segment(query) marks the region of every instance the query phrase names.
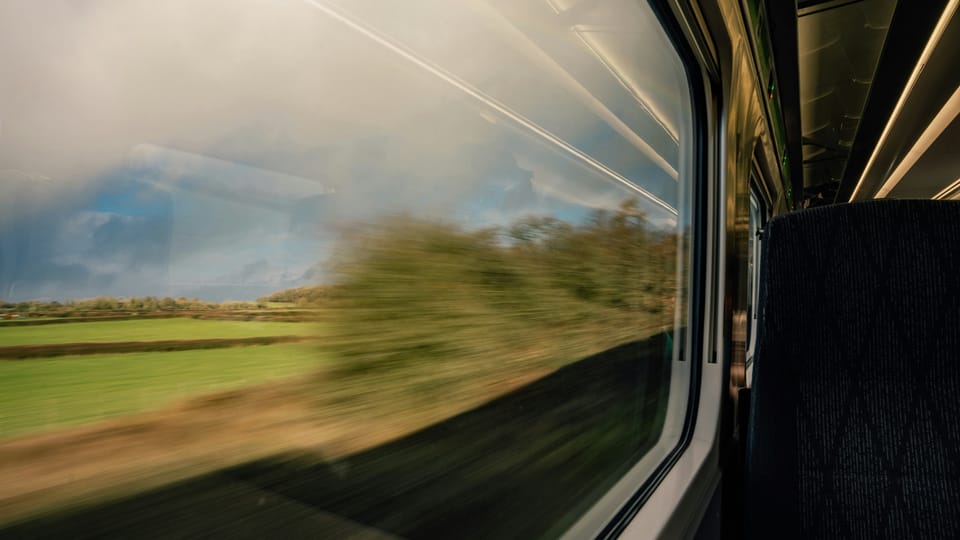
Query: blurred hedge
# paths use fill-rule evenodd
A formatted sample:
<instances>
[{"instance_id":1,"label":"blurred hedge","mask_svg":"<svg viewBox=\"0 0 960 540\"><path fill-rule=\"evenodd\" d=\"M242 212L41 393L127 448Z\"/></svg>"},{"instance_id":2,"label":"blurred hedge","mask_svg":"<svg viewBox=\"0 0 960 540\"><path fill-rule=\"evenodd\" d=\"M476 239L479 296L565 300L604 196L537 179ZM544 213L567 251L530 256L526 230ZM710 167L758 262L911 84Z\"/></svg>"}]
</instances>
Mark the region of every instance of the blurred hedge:
<instances>
[{"instance_id":1,"label":"blurred hedge","mask_svg":"<svg viewBox=\"0 0 960 540\"><path fill-rule=\"evenodd\" d=\"M328 347L337 359L335 373L345 375L373 372L390 373L413 370L460 373L466 365L475 369L507 369L513 366L556 366L672 326L677 280L677 235L654 230L631 200L615 211L596 211L588 222L578 226L548 217L527 218L507 227L472 231L454 224L399 216L371 225L357 227L343 235L333 267L337 280L336 292L327 299L334 314Z\"/></svg>"}]
</instances>

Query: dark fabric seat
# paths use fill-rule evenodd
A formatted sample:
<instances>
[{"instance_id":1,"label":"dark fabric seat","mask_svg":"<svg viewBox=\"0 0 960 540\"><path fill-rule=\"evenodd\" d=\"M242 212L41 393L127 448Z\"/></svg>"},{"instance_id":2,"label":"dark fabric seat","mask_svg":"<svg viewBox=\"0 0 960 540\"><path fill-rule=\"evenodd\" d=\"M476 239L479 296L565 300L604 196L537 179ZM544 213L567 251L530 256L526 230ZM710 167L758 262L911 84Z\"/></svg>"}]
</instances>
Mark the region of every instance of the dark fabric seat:
<instances>
[{"instance_id":1,"label":"dark fabric seat","mask_svg":"<svg viewBox=\"0 0 960 540\"><path fill-rule=\"evenodd\" d=\"M747 533L752 539L790 538L960 538L960 202L924 201L878 201L808 210L771 220L764 233L758 327L750 421L747 433L746 480Z\"/></svg>"}]
</instances>

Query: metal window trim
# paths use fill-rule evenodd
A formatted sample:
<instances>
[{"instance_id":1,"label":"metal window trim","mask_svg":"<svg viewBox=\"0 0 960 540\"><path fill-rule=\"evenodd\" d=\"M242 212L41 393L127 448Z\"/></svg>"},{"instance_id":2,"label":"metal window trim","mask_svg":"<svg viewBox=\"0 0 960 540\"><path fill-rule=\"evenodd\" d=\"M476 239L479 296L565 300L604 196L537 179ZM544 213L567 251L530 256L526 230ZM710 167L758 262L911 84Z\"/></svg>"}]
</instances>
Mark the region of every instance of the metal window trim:
<instances>
[{"instance_id":1,"label":"metal window trim","mask_svg":"<svg viewBox=\"0 0 960 540\"><path fill-rule=\"evenodd\" d=\"M694 179L693 239L691 258L691 291L688 302L690 342L686 353L691 369L686 418L675 446L662 456L662 461L597 537L602 538L652 538L676 536L678 525L682 528L696 527L719 483L720 473L715 461L720 412L716 404L720 402L724 376L724 364L710 361L716 349L715 314L723 308L718 300L717 277L722 271L717 263L722 240L719 230L722 219L718 179L719 157L727 143L718 136L720 127L716 71L709 69L716 64L703 56L704 49L694 46L707 40L690 25L688 7L675 0L648 0L674 44L687 72L693 101L696 144Z\"/></svg>"}]
</instances>

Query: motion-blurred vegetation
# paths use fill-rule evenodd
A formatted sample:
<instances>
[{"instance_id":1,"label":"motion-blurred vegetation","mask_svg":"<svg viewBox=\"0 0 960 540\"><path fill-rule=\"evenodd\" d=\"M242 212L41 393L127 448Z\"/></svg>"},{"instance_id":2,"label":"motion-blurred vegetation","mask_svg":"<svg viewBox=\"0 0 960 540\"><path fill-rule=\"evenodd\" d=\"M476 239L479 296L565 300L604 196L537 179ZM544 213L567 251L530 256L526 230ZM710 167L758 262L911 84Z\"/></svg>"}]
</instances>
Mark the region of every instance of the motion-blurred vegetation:
<instances>
[{"instance_id":1,"label":"motion-blurred vegetation","mask_svg":"<svg viewBox=\"0 0 960 540\"><path fill-rule=\"evenodd\" d=\"M270 304L275 303L290 304L294 304L298 306L316 306L321 304L334 294L334 287L328 286L307 286L285 289L257 299L258 304Z\"/></svg>"},{"instance_id":2,"label":"motion-blurred vegetation","mask_svg":"<svg viewBox=\"0 0 960 540\"><path fill-rule=\"evenodd\" d=\"M528 217L508 227L469 230L453 224L400 216L372 225L357 227L345 234L333 266L339 282L325 303L337 313L330 323L327 346L335 359L335 377L379 374L392 377L431 373L430 380L442 381L448 373L451 381L478 373L497 372L502 377L516 369L553 368L629 341L640 339L673 326L677 276L677 235L653 228L633 201L626 201L615 211L595 211L584 224L572 224L550 217Z\"/></svg>"}]
</instances>

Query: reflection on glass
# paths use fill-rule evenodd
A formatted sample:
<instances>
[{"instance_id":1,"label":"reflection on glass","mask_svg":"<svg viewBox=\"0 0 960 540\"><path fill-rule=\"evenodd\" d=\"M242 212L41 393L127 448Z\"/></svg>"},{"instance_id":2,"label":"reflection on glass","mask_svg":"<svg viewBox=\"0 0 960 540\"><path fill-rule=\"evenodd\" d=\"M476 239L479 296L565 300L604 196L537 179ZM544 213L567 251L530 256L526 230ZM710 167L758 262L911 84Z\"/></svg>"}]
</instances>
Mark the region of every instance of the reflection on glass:
<instances>
[{"instance_id":1,"label":"reflection on glass","mask_svg":"<svg viewBox=\"0 0 960 540\"><path fill-rule=\"evenodd\" d=\"M685 68L649 6L632 0L310 1L36 2L13 0L0 8L0 476L0 528L37 536L121 536L148 527L159 534L271 535L282 529L306 536L499 537L558 536L589 514L616 511L597 502L622 479L649 472L643 458L676 438L686 402L681 356L686 316L693 122Z\"/></svg>"},{"instance_id":2,"label":"reflection on glass","mask_svg":"<svg viewBox=\"0 0 960 540\"><path fill-rule=\"evenodd\" d=\"M755 194L751 193L750 198L749 216L747 281L748 301L747 313L748 315L746 328L747 330L748 362L752 362L752 356L754 341L754 322L757 318L756 307L758 298L759 280L760 210L759 203Z\"/></svg>"}]
</instances>

